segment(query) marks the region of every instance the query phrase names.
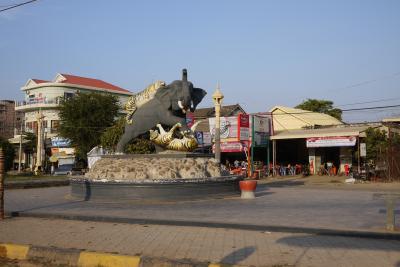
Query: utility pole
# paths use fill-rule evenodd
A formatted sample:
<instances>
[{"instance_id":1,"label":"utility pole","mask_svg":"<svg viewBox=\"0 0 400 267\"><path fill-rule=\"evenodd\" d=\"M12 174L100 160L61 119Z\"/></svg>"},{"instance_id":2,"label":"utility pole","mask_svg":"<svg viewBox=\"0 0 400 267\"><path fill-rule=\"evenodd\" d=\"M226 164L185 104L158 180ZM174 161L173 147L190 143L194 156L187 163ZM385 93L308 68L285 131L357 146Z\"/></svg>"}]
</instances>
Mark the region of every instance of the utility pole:
<instances>
[{"instance_id":1,"label":"utility pole","mask_svg":"<svg viewBox=\"0 0 400 267\"><path fill-rule=\"evenodd\" d=\"M5 162L3 150L0 146L0 220L4 219L4 182L5 176L4 172L5 170Z\"/></svg>"},{"instance_id":2,"label":"utility pole","mask_svg":"<svg viewBox=\"0 0 400 267\"><path fill-rule=\"evenodd\" d=\"M38 139L37 146L37 154L36 158L35 171L34 170L35 175L39 175L42 171L42 153L43 145L42 126L44 117L41 110L39 110L36 116L38 126L38 130L37 139Z\"/></svg>"},{"instance_id":3,"label":"utility pole","mask_svg":"<svg viewBox=\"0 0 400 267\"><path fill-rule=\"evenodd\" d=\"M21 167L22 155L22 142L23 134L22 136L23 124L23 120L22 118L20 125L20 132L19 149L19 154L18 169L18 173L22 172L21 171Z\"/></svg>"}]
</instances>

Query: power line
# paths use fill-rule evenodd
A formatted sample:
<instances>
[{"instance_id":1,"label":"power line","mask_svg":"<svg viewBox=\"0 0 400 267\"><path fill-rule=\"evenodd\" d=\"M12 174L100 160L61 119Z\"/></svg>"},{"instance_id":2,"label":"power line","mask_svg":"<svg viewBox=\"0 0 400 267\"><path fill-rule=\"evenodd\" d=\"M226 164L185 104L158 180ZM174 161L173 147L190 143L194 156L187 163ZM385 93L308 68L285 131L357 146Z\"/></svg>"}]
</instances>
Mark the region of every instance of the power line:
<instances>
[{"instance_id":1,"label":"power line","mask_svg":"<svg viewBox=\"0 0 400 267\"><path fill-rule=\"evenodd\" d=\"M338 105L335 105L335 107L347 106L356 105L367 104L381 102L385 102L395 100L399 100L400 98L400 97L396 97L398 98L390 98L377 100L362 102L351 103Z\"/></svg>"},{"instance_id":2,"label":"power line","mask_svg":"<svg viewBox=\"0 0 400 267\"><path fill-rule=\"evenodd\" d=\"M0 12L2 12L8 10L24 5L35 2L36 1L38 0L31 0L29 1L28 1L21 3L9 6L5 8L0 10Z\"/></svg>"},{"instance_id":3,"label":"power line","mask_svg":"<svg viewBox=\"0 0 400 267\"><path fill-rule=\"evenodd\" d=\"M357 108L347 109L343 109L340 111L345 112L364 111L369 110L385 109L400 108L400 104L396 105L379 106L371 107ZM278 114L274 114L273 116L282 115L290 115L303 114L318 113L320 112L312 111L305 111L303 112L287 112ZM260 113L258 114L262 114L264 113ZM266 112L269 113L271 112Z\"/></svg>"},{"instance_id":4,"label":"power line","mask_svg":"<svg viewBox=\"0 0 400 267\"><path fill-rule=\"evenodd\" d=\"M389 78L395 77L396 76L400 76L400 72L396 72L391 74L390 74L382 76L383 77L376 78L371 80L367 80L350 85L340 88L338 88L330 91L339 91L352 88L361 86L372 83L377 81L382 80Z\"/></svg>"}]
</instances>

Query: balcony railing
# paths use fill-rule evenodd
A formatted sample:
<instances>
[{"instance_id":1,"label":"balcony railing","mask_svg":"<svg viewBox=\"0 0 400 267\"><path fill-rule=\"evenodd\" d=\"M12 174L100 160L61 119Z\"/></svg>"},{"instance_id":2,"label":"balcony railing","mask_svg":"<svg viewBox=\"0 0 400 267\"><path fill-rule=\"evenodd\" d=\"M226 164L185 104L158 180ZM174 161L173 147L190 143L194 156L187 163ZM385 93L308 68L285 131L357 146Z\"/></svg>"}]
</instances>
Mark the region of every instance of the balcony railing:
<instances>
[{"instance_id":1,"label":"balcony railing","mask_svg":"<svg viewBox=\"0 0 400 267\"><path fill-rule=\"evenodd\" d=\"M55 98L57 99L49 99L51 100L43 99L34 99L26 101L20 101L15 103L16 107L24 106L28 105L41 104L60 104L60 98Z\"/></svg>"}]
</instances>

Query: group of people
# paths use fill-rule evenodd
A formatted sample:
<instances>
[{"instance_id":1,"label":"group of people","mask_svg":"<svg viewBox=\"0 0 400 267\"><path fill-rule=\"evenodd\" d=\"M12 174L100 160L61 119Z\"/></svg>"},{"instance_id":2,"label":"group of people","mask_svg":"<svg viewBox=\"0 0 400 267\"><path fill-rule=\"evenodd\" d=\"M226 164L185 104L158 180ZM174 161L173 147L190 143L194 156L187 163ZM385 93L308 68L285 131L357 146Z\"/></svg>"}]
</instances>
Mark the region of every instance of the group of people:
<instances>
[{"instance_id":1,"label":"group of people","mask_svg":"<svg viewBox=\"0 0 400 267\"><path fill-rule=\"evenodd\" d=\"M289 163L290 164L284 165L276 164L275 167L275 172L280 175L283 176L290 175L294 175L301 174L302 170L302 166L301 164L297 164L293 165ZM273 170L273 167L271 163L270 169Z\"/></svg>"},{"instance_id":2,"label":"group of people","mask_svg":"<svg viewBox=\"0 0 400 267\"><path fill-rule=\"evenodd\" d=\"M333 162L329 161L322 164L321 165L319 173L321 175L326 175L333 176L337 174L337 168L334 164Z\"/></svg>"},{"instance_id":3,"label":"group of people","mask_svg":"<svg viewBox=\"0 0 400 267\"><path fill-rule=\"evenodd\" d=\"M240 161L236 159L233 163L233 166L228 159L227 159L225 163L225 166L228 170L234 168L236 169L239 168L247 169L248 165L249 164L245 161Z\"/></svg>"}]
</instances>

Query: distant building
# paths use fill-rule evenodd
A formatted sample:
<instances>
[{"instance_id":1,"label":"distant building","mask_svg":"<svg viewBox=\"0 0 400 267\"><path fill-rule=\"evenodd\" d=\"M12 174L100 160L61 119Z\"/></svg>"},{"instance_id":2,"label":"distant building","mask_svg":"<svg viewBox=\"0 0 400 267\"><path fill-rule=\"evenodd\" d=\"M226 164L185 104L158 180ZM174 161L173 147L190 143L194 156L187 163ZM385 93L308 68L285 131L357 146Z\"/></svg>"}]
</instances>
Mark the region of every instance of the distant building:
<instances>
[{"instance_id":1,"label":"distant building","mask_svg":"<svg viewBox=\"0 0 400 267\"><path fill-rule=\"evenodd\" d=\"M22 119L23 115L23 113L15 110L15 102L12 100L0 100L0 137L6 139L12 138L14 135L14 129L20 127L20 123Z\"/></svg>"},{"instance_id":2,"label":"distant building","mask_svg":"<svg viewBox=\"0 0 400 267\"><path fill-rule=\"evenodd\" d=\"M44 127L48 137L52 137L57 135L60 121L58 114L58 109L61 99L67 99L72 97L79 92L106 92L117 96L122 105L124 104L132 93L127 90L98 79L89 78L66 74L57 74L53 81L48 81L36 79L29 79L25 85L21 89L25 94L25 100L16 104L15 110L24 112L25 127L26 131L35 133L37 129L36 114L41 109L44 116Z\"/></svg>"},{"instance_id":3,"label":"distant building","mask_svg":"<svg viewBox=\"0 0 400 267\"><path fill-rule=\"evenodd\" d=\"M58 163L65 162L69 164L74 157L74 149L70 147L69 141L59 135L59 127L60 123L59 108L61 100L71 98L78 93L103 92L109 93L117 97L122 107L133 93L127 90L102 80L66 74L57 74L52 81L37 79L29 79L21 89L24 93L26 99L15 104L15 110L24 114L24 119L25 131L33 133L37 135L37 116L39 109L44 116L43 127L44 142L47 156L53 156L52 160L58 159ZM22 156L24 163L26 157L26 162L25 167L32 167L34 163L34 154ZM15 145L19 143L20 138L16 136L10 139Z\"/></svg>"}]
</instances>

